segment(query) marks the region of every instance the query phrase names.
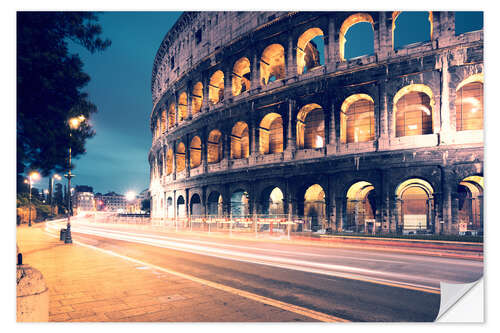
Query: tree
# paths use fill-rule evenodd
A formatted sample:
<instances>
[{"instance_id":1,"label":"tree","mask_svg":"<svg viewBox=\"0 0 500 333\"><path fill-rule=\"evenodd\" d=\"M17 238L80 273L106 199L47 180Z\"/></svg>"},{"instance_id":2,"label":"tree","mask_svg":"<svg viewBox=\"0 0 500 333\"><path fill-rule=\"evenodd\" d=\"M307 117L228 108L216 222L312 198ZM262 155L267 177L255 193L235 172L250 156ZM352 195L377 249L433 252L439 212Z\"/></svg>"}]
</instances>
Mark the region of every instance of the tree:
<instances>
[{"instance_id":1,"label":"tree","mask_svg":"<svg viewBox=\"0 0 500 333\"><path fill-rule=\"evenodd\" d=\"M68 149L71 145L73 157L83 154L85 141L95 134L88 122L83 122L78 130L73 132L71 139L68 119L82 114L87 120L97 109L89 100L87 94L80 90L88 84L90 78L83 70L83 64L78 55L68 53L68 41L80 44L92 53L105 50L112 42L100 38L101 31L96 14L89 12L17 12L17 173L20 174L31 169L37 169L45 177L52 171L60 172L67 169Z\"/></svg>"}]
</instances>

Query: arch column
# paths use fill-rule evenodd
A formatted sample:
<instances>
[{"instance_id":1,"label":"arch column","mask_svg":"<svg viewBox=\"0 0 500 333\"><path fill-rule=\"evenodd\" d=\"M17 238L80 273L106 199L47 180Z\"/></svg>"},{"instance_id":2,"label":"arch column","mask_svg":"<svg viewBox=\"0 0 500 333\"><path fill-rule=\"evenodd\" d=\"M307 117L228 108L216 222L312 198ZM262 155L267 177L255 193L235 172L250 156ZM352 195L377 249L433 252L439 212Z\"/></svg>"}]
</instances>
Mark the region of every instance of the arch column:
<instances>
[{"instance_id":1,"label":"arch column","mask_svg":"<svg viewBox=\"0 0 500 333\"><path fill-rule=\"evenodd\" d=\"M335 199L335 210L336 208L335 225L336 231L339 232L343 230L343 224L345 212L345 208L344 199L342 196L337 196Z\"/></svg>"},{"instance_id":2,"label":"arch column","mask_svg":"<svg viewBox=\"0 0 500 333\"><path fill-rule=\"evenodd\" d=\"M173 154L173 172L172 176L173 180L176 180L177 174L177 148L175 140L173 144L173 150L172 148Z\"/></svg>"},{"instance_id":3,"label":"arch column","mask_svg":"<svg viewBox=\"0 0 500 333\"><path fill-rule=\"evenodd\" d=\"M225 65L224 63L224 71L223 69L224 77L224 91L223 96L224 94L224 101L222 102L227 103L233 97L232 92L232 87L231 89L232 83L232 67L231 65L226 63Z\"/></svg>"},{"instance_id":4,"label":"arch column","mask_svg":"<svg viewBox=\"0 0 500 333\"><path fill-rule=\"evenodd\" d=\"M259 56L255 51L252 56L251 71L251 89L253 90L261 87L260 83L259 74L260 76L259 69Z\"/></svg>"},{"instance_id":5,"label":"arch column","mask_svg":"<svg viewBox=\"0 0 500 333\"><path fill-rule=\"evenodd\" d=\"M208 164L207 160L208 152L208 143L207 145L208 138L207 131L205 127L202 132L201 149L202 149L201 153L202 157L202 163L203 173L207 173L208 171Z\"/></svg>"},{"instance_id":6,"label":"arch column","mask_svg":"<svg viewBox=\"0 0 500 333\"><path fill-rule=\"evenodd\" d=\"M327 154L332 154L336 153L338 149L337 129L336 127L338 122L336 118L337 118L337 113L335 107L336 105L334 101L330 101L325 105L329 105L330 110L329 111L329 117L325 117L325 125L327 121L329 126L325 126L325 133L326 134L328 128L328 135L326 136L327 140L325 140L327 149L326 148Z\"/></svg>"},{"instance_id":7,"label":"arch column","mask_svg":"<svg viewBox=\"0 0 500 333\"><path fill-rule=\"evenodd\" d=\"M378 126L378 132L377 130L378 137L377 141L379 150L385 150L389 147L388 134L388 116L388 107L387 88L386 79L379 81L378 86L379 99L378 108L378 115L375 119L377 120Z\"/></svg>"},{"instance_id":8,"label":"arch column","mask_svg":"<svg viewBox=\"0 0 500 333\"><path fill-rule=\"evenodd\" d=\"M446 51L441 58L441 83L440 114L441 125L439 138L441 144L447 144L452 143L453 136L451 124L450 109L450 90L449 86L450 78L448 62L448 54Z\"/></svg>"},{"instance_id":9,"label":"arch column","mask_svg":"<svg viewBox=\"0 0 500 333\"><path fill-rule=\"evenodd\" d=\"M286 148L284 151L284 155L286 160L290 160L294 158L294 154L296 150L296 131L294 131L294 111L296 107L296 103L295 99L288 99L288 120L287 133Z\"/></svg>"},{"instance_id":10,"label":"arch column","mask_svg":"<svg viewBox=\"0 0 500 333\"><path fill-rule=\"evenodd\" d=\"M441 168L442 187L443 191L442 196L442 215L444 223L444 228L447 234L458 234L458 223L453 223L452 214L452 185L453 181L452 172L449 168Z\"/></svg>"},{"instance_id":11,"label":"arch column","mask_svg":"<svg viewBox=\"0 0 500 333\"><path fill-rule=\"evenodd\" d=\"M375 54L377 58L377 61L385 60L391 56L393 52L392 37L392 16L391 12L385 12L381 11L379 14L379 18L378 33L374 34L378 36L378 48L374 49Z\"/></svg>"},{"instance_id":12,"label":"arch column","mask_svg":"<svg viewBox=\"0 0 500 333\"><path fill-rule=\"evenodd\" d=\"M338 58L336 58L336 52L337 46L335 42L335 19L329 15L328 18L328 29L327 34L325 37L325 63L326 71L329 72L335 71L336 67L336 62Z\"/></svg>"},{"instance_id":13,"label":"arch column","mask_svg":"<svg viewBox=\"0 0 500 333\"><path fill-rule=\"evenodd\" d=\"M192 119L192 91L188 88L193 86L192 85L190 82L187 89L186 88L187 102L187 117L189 120Z\"/></svg>"},{"instance_id":14,"label":"arch column","mask_svg":"<svg viewBox=\"0 0 500 333\"><path fill-rule=\"evenodd\" d=\"M208 109L209 107L208 96L209 98L209 90L208 86L209 80L207 71L206 73L205 71L202 80L203 88L202 86L203 96L201 110L199 111L204 111Z\"/></svg>"},{"instance_id":15,"label":"arch column","mask_svg":"<svg viewBox=\"0 0 500 333\"><path fill-rule=\"evenodd\" d=\"M289 79L294 77L297 76L296 61L296 52L293 51L297 49L294 46L294 40L293 33L291 33L288 37L287 43L287 47L285 50L285 60L286 58L285 71L286 69L285 77Z\"/></svg>"}]
</instances>

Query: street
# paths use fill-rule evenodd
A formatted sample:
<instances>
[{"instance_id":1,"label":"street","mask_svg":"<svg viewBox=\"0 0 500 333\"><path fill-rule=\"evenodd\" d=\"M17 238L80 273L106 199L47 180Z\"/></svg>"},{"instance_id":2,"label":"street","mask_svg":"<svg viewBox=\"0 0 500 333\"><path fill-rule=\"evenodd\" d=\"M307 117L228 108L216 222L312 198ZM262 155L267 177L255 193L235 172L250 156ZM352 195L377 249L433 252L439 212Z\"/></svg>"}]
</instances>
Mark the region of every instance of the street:
<instances>
[{"instance_id":1,"label":"street","mask_svg":"<svg viewBox=\"0 0 500 333\"><path fill-rule=\"evenodd\" d=\"M440 281L451 283L465 283L477 280L482 274L483 265L481 261L453 258L444 258L393 252L368 250L361 248L337 248L308 245L211 237L207 235L156 231L149 228L135 229L125 226L93 224L81 219L72 223L73 241L84 243L153 265L166 268L184 274L294 305L299 306L351 321L433 321L439 311L440 300L439 289ZM52 232L57 232L65 223L51 225Z\"/></svg>"}]
</instances>

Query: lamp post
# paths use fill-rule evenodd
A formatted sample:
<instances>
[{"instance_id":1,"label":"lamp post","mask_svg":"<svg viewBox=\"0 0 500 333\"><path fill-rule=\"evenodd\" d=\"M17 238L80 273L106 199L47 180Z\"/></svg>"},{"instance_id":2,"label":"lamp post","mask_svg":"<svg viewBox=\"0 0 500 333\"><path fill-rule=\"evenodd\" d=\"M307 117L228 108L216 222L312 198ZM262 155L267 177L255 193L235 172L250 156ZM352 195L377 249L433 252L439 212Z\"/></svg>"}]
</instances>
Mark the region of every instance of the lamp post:
<instances>
[{"instance_id":1,"label":"lamp post","mask_svg":"<svg viewBox=\"0 0 500 333\"><path fill-rule=\"evenodd\" d=\"M28 177L28 180L24 180L26 181L24 182L29 184L29 221L28 226L31 227L31 213L32 199L31 201L32 195L32 184L34 180L38 180L40 178L40 174L38 172L34 171L35 172L31 172Z\"/></svg>"},{"instance_id":2,"label":"lamp post","mask_svg":"<svg viewBox=\"0 0 500 333\"><path fill-rule=\"evenodd\" d=\"M71 146L72 130L76 130L85 119L83 115L69 119L70 134L69 153L68 173L64 176L68 179L68 200L67 205L68 203L67 220L67 229L65 235L65 243L72 243L71 230L71 215L72 211L71 206L71 178L75 176L71 172Z\"/></svg>"},{"instance_id":3,"label":"lamp post","mask_svg":"<svg viewBox=\"0 0 500 333\"><path fill-rule=\"evenodd\" d=\"M58 180L61 180L61 178L58 174L54 174L50 179L51 183L50 190L50 195L51 211L51 215L53 218L54 214L54 194L53 196L54 190L54 178Z\"/></svg>"}]
</instances>

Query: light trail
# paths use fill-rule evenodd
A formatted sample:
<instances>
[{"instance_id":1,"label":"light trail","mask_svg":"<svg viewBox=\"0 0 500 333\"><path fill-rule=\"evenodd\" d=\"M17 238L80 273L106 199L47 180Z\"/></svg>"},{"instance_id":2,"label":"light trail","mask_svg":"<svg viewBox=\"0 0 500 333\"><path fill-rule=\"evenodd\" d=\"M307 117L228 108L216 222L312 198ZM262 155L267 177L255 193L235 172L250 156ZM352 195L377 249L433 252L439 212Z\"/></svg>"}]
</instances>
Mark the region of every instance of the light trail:
<instances>
[{"instance_id":1,"label":"light trail","mask_svg":"<svg viewBox=\"0 0 500 333\"><path fill-rule=\"evenodd\" d=\"M303 260L241 252L198 245L189 244L176 238L173 242L170 237L145 235L123 231L95 230L91 228L73 227L75 232L137 243L182 251L197 254L255 264L260 264L275 267L345 278L395 287L403 288L438 294L440 294L439 281L422 276L416 277L412 275L380 271L335 264L317 263ZM409 282L413 279L420 283ZM396 281L394 278L401 279Z\"/></svg>"}]
</instances>

